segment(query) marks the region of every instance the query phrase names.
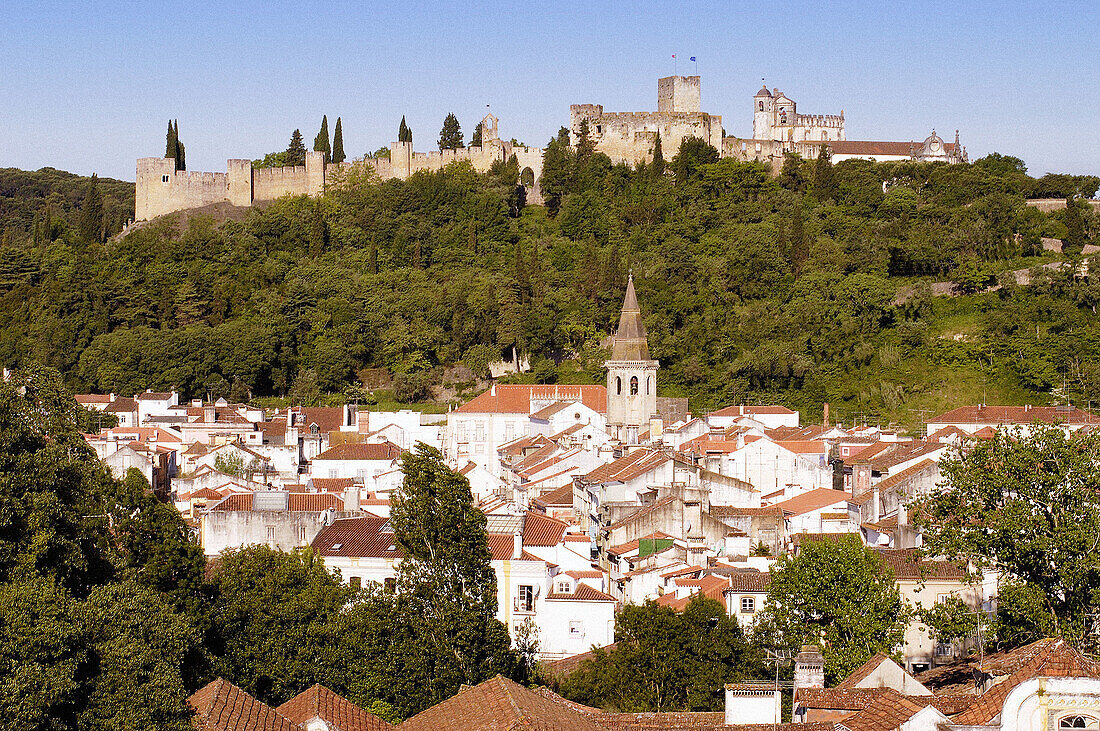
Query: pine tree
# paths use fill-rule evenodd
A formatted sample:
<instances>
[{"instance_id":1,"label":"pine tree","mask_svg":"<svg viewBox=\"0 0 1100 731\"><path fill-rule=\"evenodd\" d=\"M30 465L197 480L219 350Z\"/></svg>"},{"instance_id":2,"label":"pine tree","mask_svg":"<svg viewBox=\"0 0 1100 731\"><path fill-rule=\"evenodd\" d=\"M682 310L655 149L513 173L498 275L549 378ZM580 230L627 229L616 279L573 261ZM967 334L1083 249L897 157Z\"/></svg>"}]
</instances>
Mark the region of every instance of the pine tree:
<instances>
[{"instance_id":1,"label":"pine tree","mask_svg":"<svg viewBox=\"0 0 1100 731\"><path fill-rule=\"evenodd\" d=\"M470 147L481 147L483 144L483 122L479 122L475 128L474 132L471 138Z\"/></svg>"},{"instance_id":2,"label":"pine tree","mask_svg":"<svg viewBox=\"0 0 1100 731\"><path fill-rule=\"evenodd\" d=\"M325 153L325 161L329 163L332 149L330 143L327 115L323 115L321 127L314 141L313 150Z\"/></svg>"},{"instance_id":3,"label":"pine tree","mask_svg":"<svg viewBox=\"0 0 1100 731\"><path fill-rule=\"evenodd\" d=\"M459 122L453 113L449 113L445 119L442 127L438 144L441 151L449 149L454 150L464 147L461 129Z\"/></svg>"},{"instance_id":4,"label":"pine tree","mask_svg":"<svg viewBox=\"0 0 1100 731\"><path fill-rule=\"evenodd\" d=\"M102 194L99 189L97 176L94 172L89 182L81 208L81 214L79 222L79 232L83 241L87 243L98 243L102 241L104 218L104 210Z\"/></svg>"},{"instance_id":5,"label":"pine tree","mask_svg":"<svg viewBox=\"0 0 1100 731\"><path fill-rule=\"evenodd\" d=\"M576 155L578 168L583 168L595 152L594 144L590 135L590 128L587 118L582 120L578 135L576 146Z\"/></svg>"},{"instance_id":6,"label":"pine tree","mask_svg":"<svg viewBox=\"0 0 1100 731\"><path fill-rule=\"evenodd\" d=\"M406 120L403 114L401 119L397 142L405 142L412 143L413 139L411 130L406 123Z\"/></svg>"},{"instance_id":7,"label":"pine tree","mask_svg":"<svg viewBox=\"0 0 1100 731\"><path fill-rule=\"evenodd\" d=\"M331 160L334 163L341 163L346 159L346 155L344 151L342 135L342 122L340 117L338 117L334 130L332 147Z\"/></svg>"},{"instance_id":8,"label":"pine tree","mask_svg":"<svg viewBox=\"0 0 1100 731\"><path fill-rule=\"evenodd\" d=\"M286 165L291 166L300 166L305 164L306 150L303 142L301 133L299 129L294 129L289 145L286 151Z\"/></svg>"}]
</instances>

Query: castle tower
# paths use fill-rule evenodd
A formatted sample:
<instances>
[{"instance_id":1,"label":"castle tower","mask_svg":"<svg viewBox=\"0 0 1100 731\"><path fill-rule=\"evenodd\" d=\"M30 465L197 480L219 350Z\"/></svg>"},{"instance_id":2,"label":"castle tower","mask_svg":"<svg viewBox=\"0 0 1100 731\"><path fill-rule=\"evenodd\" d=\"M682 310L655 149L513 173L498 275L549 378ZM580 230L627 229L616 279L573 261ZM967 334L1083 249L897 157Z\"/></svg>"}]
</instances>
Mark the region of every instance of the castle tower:
<instances>
[{"instance_id":1,"label":"castle tower","mask_svg":"<svg viewBox=\"0 0 1100 731\"><path fill-rule=\"evenodd\" d=\"M763 86L756 94L753 101L754 114L753 133L753 138L759 140L772 140L772 129L774 121L774 100L767 87Z\"/></svg>"},{"instance_id":2,"label":"castle tower","mask_svg":"<svg viewBox=\"0 0 1100 731\"><path fill-rule=\"evenodd\" d=\"M658 113L699 113L701 106L701 76L671 76L658 79Z\"/></svg>"},{"instance_id":3,"label":"castle tower","mask_svg":"<svg viewBox=\"0 0 1100 731\"><path fill-rule=\"evenodd\" d=\"M631 275L629 279L617 331L614 337L610 359L604 365L608 369L607 386L607 425L611 436L627 444L636 444L640 432L649 425L651 418L656 415L656 378L659 362L650 359L646 334Z\"/></svg>"}]
</instances>

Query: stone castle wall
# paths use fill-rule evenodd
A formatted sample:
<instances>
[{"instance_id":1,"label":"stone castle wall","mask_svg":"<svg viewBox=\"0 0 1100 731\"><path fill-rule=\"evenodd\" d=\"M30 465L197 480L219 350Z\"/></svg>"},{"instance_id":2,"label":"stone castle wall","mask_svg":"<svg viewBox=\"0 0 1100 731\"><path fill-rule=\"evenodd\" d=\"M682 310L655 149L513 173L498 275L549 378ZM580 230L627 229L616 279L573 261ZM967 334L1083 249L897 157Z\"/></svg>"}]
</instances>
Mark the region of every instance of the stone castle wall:
<instances>
[{"instance_id":1,"label":"stone castle wall","mask_svg":"<svg viewBox=\"0 0 1100 731\"><path fill-rule=\"evenodd\" d=\"M270 201L286 195L319 196L354 163L325 164L322 152L308 152L305 166L253 168L250 160L236 159L227 160L227 173L175 171L174 160L165 158L142 158L137 161L135 196L135 221L147 220L173 212L224 202L237 206L249 206L258 201ZM479 173L487 173L494 162L505 161L513 154L517 157L522 179L531 181L527 186L527 203L539 204L543 203L538 182L542 169L543 149L515 145L496 139L496 118L486 117L486 128L491 130L482 137L487 142L484 146L424 153L413 152L411 143L392 142L390 159L364 159L358 163L368 166L382 179L406 179L420 171L439 171L452 162L469 161Z\"/></svg>"},{"instance_id":2,"label":"stone castle wall","mask_svg":"<svg viewBox=\"0 0 1100 731\"><path fill-rule=\"evenodd\" d=\"M606 154L614 163L623 162L634 164L651 161L656 136L660 134L663 154L667 160L675 155L684 139L691 137L697 137L720 149L722 137L721 116L700 112L604 112L601 105L572 105L570 109L572 140L575 145L583 121L588 120L589 133L597 151Z\"/></svg>"}]
</instances>

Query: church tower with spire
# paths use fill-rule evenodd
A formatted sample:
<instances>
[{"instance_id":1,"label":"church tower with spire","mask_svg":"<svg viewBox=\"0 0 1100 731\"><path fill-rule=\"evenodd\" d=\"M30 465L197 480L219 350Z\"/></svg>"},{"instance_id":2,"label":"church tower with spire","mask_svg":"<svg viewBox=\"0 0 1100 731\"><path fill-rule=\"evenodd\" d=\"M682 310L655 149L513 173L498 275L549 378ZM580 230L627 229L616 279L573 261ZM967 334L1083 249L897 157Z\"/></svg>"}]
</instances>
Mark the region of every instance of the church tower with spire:
<instances>
[{"instance_id":1,"label":"church tower with spire","mask_svg":"<svg viewBox=\"0 0 1100 731\"><path fill-rule=\"evenodd\" d=\"M631 274L629 278L617 331L614 336L610 360L605 363L607 370L607 425L611 436L626 444L637 444L639 433L648 428L650 421L656 414L656 378L659 362L650 358L646 336Z\"/></svg>"}]
</instances>

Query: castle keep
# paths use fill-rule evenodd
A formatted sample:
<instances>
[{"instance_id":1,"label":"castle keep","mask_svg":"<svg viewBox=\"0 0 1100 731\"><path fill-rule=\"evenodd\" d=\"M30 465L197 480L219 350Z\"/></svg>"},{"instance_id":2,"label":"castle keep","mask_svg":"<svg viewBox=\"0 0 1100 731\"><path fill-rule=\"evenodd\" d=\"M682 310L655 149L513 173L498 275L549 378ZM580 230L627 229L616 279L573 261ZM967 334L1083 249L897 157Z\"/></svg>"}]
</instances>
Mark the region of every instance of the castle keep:
<instances>
[{"instance_id":1,"label":"castle keep","mask_svg":"<svg viewBox=\"0 0 1100 731\"><path fill-rule=\"evenodd\" d=\"M796 102L778 89L761 88L753 98L753 137L725 136L721 116L701 111L701 78L697 76L672 76L659 79L656 112L606 112L600 104L575 104L570 107L571 142L575 145L585 122L596 150L607 155L613 162L638 163L651 161L659 134L665 159L675 156L683 140L694 136L715 147L723 157L768 163L777 171L788 152L815 159L824 145L828 147L834 162L855 158L877 161L919 161L968 162L968 157L956 131L953 144L946 142L934 132L922 141L848 141L844 115L808 115L798 113ZM353 165L369 166L381 179L406 179L420 171L439 171L452 162L467 161L479 172L487 172L493 163L517 157L521 183L527 190L527 202L541 204L540 182L544 150L500 140L497 117L488 114L482 121L482 146L435 152L414 152L411 142L391 142L389 159L368 158L351 163L326 164L323 153L308 152L304 166L254 169L248 159L228 159L225 173L177 171L172 158L139 158L136 163L135 220L148 220L168 213L219 203L247 206L289 195L319 195Z\"/></svg>"}]
</instances>

